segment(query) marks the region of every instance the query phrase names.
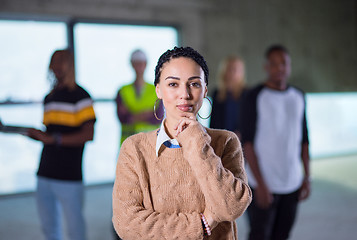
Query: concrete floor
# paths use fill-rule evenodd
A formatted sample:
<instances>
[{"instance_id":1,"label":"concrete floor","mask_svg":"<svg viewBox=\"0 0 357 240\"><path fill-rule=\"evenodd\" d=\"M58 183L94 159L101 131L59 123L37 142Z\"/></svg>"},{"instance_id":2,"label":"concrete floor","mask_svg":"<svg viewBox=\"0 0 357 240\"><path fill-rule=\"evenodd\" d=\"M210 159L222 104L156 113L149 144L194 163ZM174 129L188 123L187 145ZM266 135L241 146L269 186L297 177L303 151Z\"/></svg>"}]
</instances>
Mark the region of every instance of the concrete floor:
<instances>
[{"instance_id":1,"label":"concrete floor","mask_svg":"<svg viewBox=\"0 0 357 240\"><path fill-rule=\"evenodd\" d=\"M317 159L312 162L312 171L313 175L312 194L310 198L301 204L297 221L291 237L292 240L337 240L350 240L357 239L357 177L356 173L357 167L357 156L344 156L335 158L323 159ZM32 193L23 195L7 196L0 196L0 240L42 240L38 217L36 210L34 195ZM111 224L111 196L112 186L109 184L106 185L87 187L86 191L85 214L87 224L88 240L108 240L113 239ZM239 239L245 240L248 230L246 215L238 219Z\"/></svg>"}]
</instances>

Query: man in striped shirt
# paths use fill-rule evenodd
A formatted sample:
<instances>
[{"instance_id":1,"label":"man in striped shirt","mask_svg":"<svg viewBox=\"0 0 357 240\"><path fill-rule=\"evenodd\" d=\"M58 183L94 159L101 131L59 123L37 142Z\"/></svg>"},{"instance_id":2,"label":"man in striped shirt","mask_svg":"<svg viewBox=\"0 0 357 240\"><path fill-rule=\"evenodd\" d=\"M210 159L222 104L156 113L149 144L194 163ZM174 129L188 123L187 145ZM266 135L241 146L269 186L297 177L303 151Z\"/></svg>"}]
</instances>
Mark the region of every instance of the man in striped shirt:
<instances>
[{"instance_id":1,"label":"man in striped shirt","mask_svg":"<svg viewBox=\"0 0 357 240\"><path fill-rule=\"evenodd\" d=\"M52 91L44 98L44 115L43 122L46 127L46 131L34 129L30 129L28 133L29 137L41 141L44 145L38 170L37 199L39 214L45 239L62 239L61 218L61 213L60 208L62 208L67 223L68 239L82 240L86 239L85 234L85 225L82 212L84 192L82 178L82 161L84 146L86 142L93 139L94 129L94 124L96 119L93 107L93 102L89 94L81 87L76 84L74 70L74 58L72 52L68 50L60 50L55 52L52 56L49 68L54 81Z\"/></svg>"}]
</instances>

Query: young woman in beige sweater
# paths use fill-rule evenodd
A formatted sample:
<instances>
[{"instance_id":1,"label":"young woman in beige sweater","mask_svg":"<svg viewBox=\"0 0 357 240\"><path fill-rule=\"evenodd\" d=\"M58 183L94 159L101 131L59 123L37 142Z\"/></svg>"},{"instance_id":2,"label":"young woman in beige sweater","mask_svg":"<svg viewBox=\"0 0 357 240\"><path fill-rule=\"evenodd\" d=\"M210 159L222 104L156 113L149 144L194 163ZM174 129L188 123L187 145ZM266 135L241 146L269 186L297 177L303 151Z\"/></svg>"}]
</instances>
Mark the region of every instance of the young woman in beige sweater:
<instances>
[{"instance_id":1,"label":"young woman in beige sweater","mask_svg":"<svg viewBox=\"0 0 357 240\"><path fill-rule=\"evenodd\" d=\"M236 134L228 131L205 128L197 121L196 116L207 94L208 74L208 68L204 59L201 55L190 47L182 48L176 48L169 50L161 56L155 70L155 78L156 94L163 102L166 114L159 130L146 133L140 133L130 137L123 143L120 152L113 191L113 224L118 234L125 240L152 239L237 239L237 231L235 220L242 215L251 201L252 195L248 186L244 166L242 149Z\"/></svg>"}]
</instances>

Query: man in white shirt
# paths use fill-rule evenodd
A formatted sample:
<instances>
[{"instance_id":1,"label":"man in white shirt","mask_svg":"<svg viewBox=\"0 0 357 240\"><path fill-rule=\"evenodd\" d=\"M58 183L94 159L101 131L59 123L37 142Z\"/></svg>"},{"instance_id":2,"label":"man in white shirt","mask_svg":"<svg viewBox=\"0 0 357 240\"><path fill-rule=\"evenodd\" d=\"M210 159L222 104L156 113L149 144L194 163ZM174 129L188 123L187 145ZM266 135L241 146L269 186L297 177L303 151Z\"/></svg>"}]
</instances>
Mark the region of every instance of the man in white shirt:
<instances>
[{"instance_id":1,"label":"man in white shirt","mask_svg":"<svg viewBox=\"0 0 357 240\"><path fill-rule=\"evenodd\" d=\"M305 103L304 92L286 83L291 71L291 62L287 49L280 45L272 45L266 52L266 60L265 69L267 73L267 79L264 84L258 85L249 92L244 105L243 132L243 140L246 159L248 164L247 171L249 183L253 191L253 201L248 210L248 214L250 226L249 240L284 240L288 238L296 217L298 202L307 198L310 192L310 182L308 137L305 110Z\"/></svg>"}]
</instances>

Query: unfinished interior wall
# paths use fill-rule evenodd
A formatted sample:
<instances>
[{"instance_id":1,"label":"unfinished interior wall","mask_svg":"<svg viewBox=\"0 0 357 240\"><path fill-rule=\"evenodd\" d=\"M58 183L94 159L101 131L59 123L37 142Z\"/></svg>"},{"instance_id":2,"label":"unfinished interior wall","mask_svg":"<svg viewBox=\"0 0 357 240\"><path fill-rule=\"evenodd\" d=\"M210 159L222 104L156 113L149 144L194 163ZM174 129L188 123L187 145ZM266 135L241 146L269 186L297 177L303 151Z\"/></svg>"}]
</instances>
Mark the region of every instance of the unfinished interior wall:
<instances>
[{"instance_id":1,"label":"unfinished interior wall","mask_svg":"<svg viewBox=\"0 0 357 240\"><path fill-rule=\"evenodd\" d=\"M247 68L248 84L253 85L264 80L265 75L262 66L264 62L263 53L270 44L279 43L286 45L291 52L293 72L290 81L294 84L309 92L329 91L357 91L357 19L357 3L353 0L336 1L332 0L304 0L298 1L276 0L226 0L222 1L208 0L69 0L57 1L53 0L0 0L0 17L6 18L11 17L59 18L68 20L73 19L85 19L144 24L160 24L177 26L180 31L182 45L189 45L199 50L205 56L211 70L210 91L216 86L215 77L218 65L221 59L230 54L240 55L246 62Z\"/></svg>"}]
</instances>

